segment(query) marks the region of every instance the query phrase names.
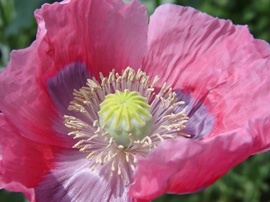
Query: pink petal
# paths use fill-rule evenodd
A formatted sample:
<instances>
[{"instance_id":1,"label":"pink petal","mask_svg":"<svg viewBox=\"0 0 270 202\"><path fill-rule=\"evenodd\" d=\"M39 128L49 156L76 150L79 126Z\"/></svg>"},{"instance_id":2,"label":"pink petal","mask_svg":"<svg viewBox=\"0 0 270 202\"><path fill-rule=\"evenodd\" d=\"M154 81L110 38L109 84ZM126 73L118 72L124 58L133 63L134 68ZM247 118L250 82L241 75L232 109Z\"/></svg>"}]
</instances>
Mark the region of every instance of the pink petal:
<instances>
[{"instance_id":1,"label":"pink petal","mask_svg":"<svg viewBox=\"0 0 270 202\"><path fill-rule=\"evenodd\" d=\"M55 121L59 115L55 110L52 101L48 95L47 84L47 79L58 73L60 69L76 62L81 62L86 64L87 68L91 70L93 75L98 75L100 71L105 71L112 68L121 69L125 68L130 65L138 69L146 49L147 14L144 6L137 1L125 4L118 0L102 1L76 0L62 4L56 3L52 5L45 5L35 13L39 27L37 35L37 39L29 48L18 51L13 51L11 55L11 60L8 66L4 71L0 73L0 97L4 99L0 100L1 110L7 117L14 127L23 132L24 136L35 141L65 147L72 147L74 143L70 137L60 134L52 129L51 126L55 125ZM16 113L16 119L13 117Z\"/></svg>"},{"instance_id":2,"label":"pink petal","mask_svg":"<svg viewBox=\"0 0 270 202\"><path fill-rule=\"evenodd\" d=\"M253 120L249 122L245 130L235 130L209 139L202 142L191 139L181 138L165 141L158 146L152 153L145 158L139 158L135 173L135 180L134 184L130 186L129 194L131 197L150 200L155 198L167 192L180 194L196 192L209 186L233 167L244 160L251 155L255 153L263 148L269 150L270 144L270 135L269 131L270 121L270 117L260 120ZM268 125L257 125L263 122Z\"/></svg>"},{"instance_id":3,"label":"pink petal","mask_svg":"<svg viewBox=\"0 0 270 202\"><path fill-rule=\"evenodd\" d=\"M8 123L3 114L0 114L0 180L0 184L1 188L5 188L14 191L20 191L28 194L27 196L31 198L29 194L32 190L25 190L28 188L34 187L41 181L42 175L46 174L48 170L53 168L52 160L56 152L58 152L58 149L50 147L46 145L39 144L29 140L23 137Z\"/></svg>"},{"instance_id":4,"label":"pink petal","mask_svg":"<svg viewBox=\"0 0 270 202\"><path fill-rule=\"evenodd\" d=\"M5 115L12 127L18 129L24 137L43 143L66 147L70 147L74 145L74 143L71 138L66 135L61 135L50 129L58 115L56 111L54 111L53 104L46 90L44 85L40 83L39 78L36 78L37 73L39 72L40 64L37 53L42 37L33 43L30 47L22 50L11 52L11 60L7 67L0 74L0 109Z\"/></svg>"},{"instance_id":5,"label":"pink petal","mask_svg":"<svg viewBox=\"0 0 270 202\"><path fill-rule=\"evenodd\" d=\"M270 146L270 117L267 117L263 119L253 119L250 121L249 122L247 126L247 129L252 137L254 142L254 144L252 154L261 153L269 150Z\"/></svg>"},{"instance_id":6,"label":"pink petal","mask_svg":"<svg viewBox=\"0 0 270 202\"><path fill-rule=\"evenodd\" d=\"M43 19L47 32L39 50L39 56L42 61L41 77L46 78L57 73L58 69L75 62L85 63L91 74L98 77L100 72L107 74L110 70L114 68L119 71L129 66L135 68L139 68L146 50L147 26L147 15L145 7L136 0L129 3L124 3L120 0L73 0L73 1L61 3L55 3L52 5L47 4L43 5L41 9L36 11L35 15L38 20Z\"/></svg>"},{"instance_id":7,"label":"pink petal","mask_svg":"<svg viewBox=\"0 0 270 202\"><path fill-rule=\"evenodd\" d=\"M104 202L108 201L113 202L130 202L134 200L127 196L128 185L125 185L122 179L118 175L110 176L110 168L105 165L99 166L93 171L90 170L92 163L86 158L86 154L82 153L77 150L72 150L70 149L60 154L56 159L56 168L50 172L38 186L35 191L37 198L38 202L45 202L49 201L52 202L67 201L71 202L84 201L100 201Z\"/></svg>"},{"instance_id":8,"label":"pink petal","mask_svg":"<svg viewBox=\"0 0 270 202\"><path fill-rule=\"evenodd\" d=\"M43 18L42 18L38 16L34 16L36 17L36 21L38 25L37 33L36 35L36 39L43 38L47 31L45 26L45 22L44 22Z\"/></svg>"},{"instance_id":9,"label":"pink petal","mask_svg":"<svg viewBox=\"0 0 270 202\"><path fill-rule=\"evenodd\" d=\"M209 105L209 111L213 116L217 118L215 129L208 138L229 130L233 130L244 126L249 118L257 118L270 114L269 100L270 102L270 67L270 51L269 44L263 41L253 39L246 26L235 26L229 21L217 19L195 10L191 8L172 5L163 5L158 8L150 19L149 32L148 52L143 63L143 68L152 78L157 74L161 80L160 85L165 81L173 85L175 90L179 89L191 94L191 95L199 100L207 94L204 105Z\"/></svg>"}]
</instances>

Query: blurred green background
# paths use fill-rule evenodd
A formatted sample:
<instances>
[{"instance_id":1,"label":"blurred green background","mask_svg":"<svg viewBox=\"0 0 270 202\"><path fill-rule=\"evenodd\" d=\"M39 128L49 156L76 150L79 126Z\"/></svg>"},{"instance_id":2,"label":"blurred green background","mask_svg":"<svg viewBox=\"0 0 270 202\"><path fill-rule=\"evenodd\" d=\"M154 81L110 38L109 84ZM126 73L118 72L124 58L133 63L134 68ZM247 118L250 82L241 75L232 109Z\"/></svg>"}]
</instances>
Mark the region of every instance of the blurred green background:
<instances>
[{"instance_id":1,"label":"blurred green background","mask_svg":"<svg viewBox=\"0 0 270 202\"><path fill-rule=\"evenodd\" d=\"M251 157L247 160L233 169L211 186L203 191L195 194L187 195L165 195L153 201L156 202L177 202L181 201L190 202L270 202L270 152ZM165 3L173 3L181 5L190 6L214 16L226 19L231 19L236 24L248 24L251 32L255 38L263 39L270 42L270 0L140 0L146 5L150 15L158 5ZM51 3L55 1L49 0L0 0L0 69L5 67L9 60L9 54L11 50L27 47L34 40L37 27L33 15L34 10L46 2ZM25 202L27 201L21 193L11 193L4 190L0 190L0 202Z\"/></svg>"}]
</instances>

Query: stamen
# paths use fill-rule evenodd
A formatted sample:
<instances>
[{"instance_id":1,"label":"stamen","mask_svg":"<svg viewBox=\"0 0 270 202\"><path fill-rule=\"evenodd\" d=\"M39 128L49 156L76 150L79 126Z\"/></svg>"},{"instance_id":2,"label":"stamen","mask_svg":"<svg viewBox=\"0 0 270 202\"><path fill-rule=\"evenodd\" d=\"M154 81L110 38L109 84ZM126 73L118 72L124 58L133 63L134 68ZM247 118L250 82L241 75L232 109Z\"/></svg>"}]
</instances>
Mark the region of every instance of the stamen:
<instances>
[{"instance_id":1,"label":"stamen","mask_svg":"<svg viewBox=\"0 0 270 202\"><path fill-rule=\"evenodd\" d=\"M107 166L110 170L110 176L118 174L125 183L129 183L130 178L124 169L129 169L135 172L137 160L136 155L147 156L150 151L156 148L159 143L168 139L172 139L180 137L190 138L190 135L182 132L188 120L185 109L177 113L174 113L175 109L185 103L182 101L178 101L176 93L174 93L172 87L164 83L159 92L155 87L158 81L158 76L154 77L151 83L148 75L139 69L136 71L129 67L122 71L122 75L112 70L106 78L101 72L99 75L99 81L94 78L87 80L86 86L73 91L74 100L70 102L68 109L76 116L64 115L64 124L71 131L67 134L79 140L73 147L86 154L86 158L91 162L90 170L95 170L99 166ZM102 111L101 103L107 98L118 93L128 100L137 93L141 98L136 97L135 101L131 99L128 107L134 106L133 114L127 113L127 106L121 108L125 113L122 112L115 116L116 109L110 110L102 110L108 116L114 116L111 123L103 123L100 119L101 116L99 112ZM112 134L112 132L107 130L108 126L121 123L121 128L122 126L138 130L140 124L143 125L146 123L140 121L141 117L135 113L139 113L147 117L147 109L151 117L151 127L147 133L144 129L139 132L139 138L133 130L127 132L127 138L125 142L118 141ZM108 109L112 109L112 103L110 102L104 104ZM142 107L138 111L138 105ZM123 122L116 122L123 119ZM133 124L138 120L138 124Z\"/></svg>"},{"instance_id":2,"label":"stamen","mask_svg":"<svg viewBox=\"0 0 270 202\"><path fill-rule=\"evenodd\" d=\"M157 76L155 76L153 81L150 87L152 89L155 85L159 79Z\"/></svg>"}]
</instances>

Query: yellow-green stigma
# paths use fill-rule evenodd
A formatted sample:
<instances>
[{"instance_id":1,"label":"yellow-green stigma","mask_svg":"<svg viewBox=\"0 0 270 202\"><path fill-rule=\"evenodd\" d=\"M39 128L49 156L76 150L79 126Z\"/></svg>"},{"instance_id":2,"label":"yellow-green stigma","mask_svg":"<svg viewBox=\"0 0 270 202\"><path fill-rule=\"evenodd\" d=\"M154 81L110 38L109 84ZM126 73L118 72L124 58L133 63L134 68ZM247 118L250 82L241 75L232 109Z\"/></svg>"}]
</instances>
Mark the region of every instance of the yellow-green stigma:
<instances>
[{"instance_id":1,"label":"yellow-green stigma","mask_svg":"<svg viewBox=\"0 0 270 202\"><path fill-rule=\"evenodd\" d=\"M137 92L134 91L130 92L127 88L122 92L116 90L114 94L110 94L106 96L104 101L100 105L100 111L98 112L99 118L100 123L110 135L115 140L118 145L122 145L126 147L130 145L131 135L133 140L141 140L150 134L152 126L152 116L150 112L151 106L147 103L147 99L143 97Z\"/></svg>"}]
</instances>

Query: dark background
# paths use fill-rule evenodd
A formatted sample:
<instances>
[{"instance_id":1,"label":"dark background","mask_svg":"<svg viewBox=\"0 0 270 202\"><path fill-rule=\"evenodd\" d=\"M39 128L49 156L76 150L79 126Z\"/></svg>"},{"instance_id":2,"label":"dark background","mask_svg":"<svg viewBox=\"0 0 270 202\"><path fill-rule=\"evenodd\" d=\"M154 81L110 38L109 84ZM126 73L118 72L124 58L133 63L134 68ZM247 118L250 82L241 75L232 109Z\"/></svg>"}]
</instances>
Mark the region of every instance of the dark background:
<instances>
[{"instance_id":1,"label":"dark background","mask_svg":"<svg viewBox=\"0 0 270 202\"><path fill-rule=\"evenodd\" d=\"M270 152L262 154L251 157L247 160L233 169L211 186L203 191L199 193L188 195L165 195L153 201L158 202L176 202L180 201L191 202L270 202ZM211 15L226 19L231 19L234 24L248 24L250 30L254 37L266 40L270 43L270 0L140 0L146 5L150 15L158 5L165 3L173 3L187 6L191 6ZM9 60L9 54L11 50L27 47L35 38L37 26L33 14L34 10L40 7L44 2L52 3L52 0L0 0L0 69L5 67ZM23 202L27 201L21 193L10 193L0 189L0 202Z\"/></svg>"}]
</instances>

